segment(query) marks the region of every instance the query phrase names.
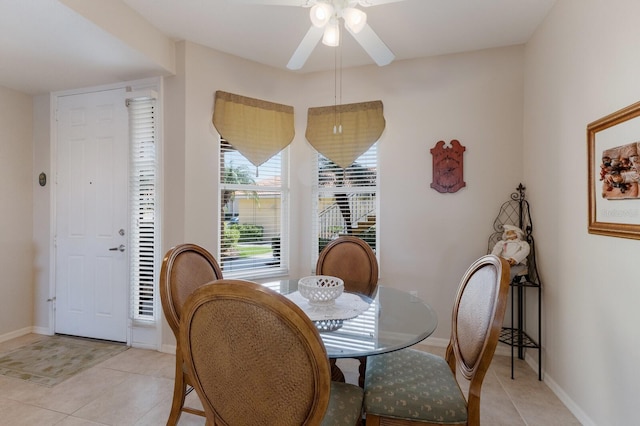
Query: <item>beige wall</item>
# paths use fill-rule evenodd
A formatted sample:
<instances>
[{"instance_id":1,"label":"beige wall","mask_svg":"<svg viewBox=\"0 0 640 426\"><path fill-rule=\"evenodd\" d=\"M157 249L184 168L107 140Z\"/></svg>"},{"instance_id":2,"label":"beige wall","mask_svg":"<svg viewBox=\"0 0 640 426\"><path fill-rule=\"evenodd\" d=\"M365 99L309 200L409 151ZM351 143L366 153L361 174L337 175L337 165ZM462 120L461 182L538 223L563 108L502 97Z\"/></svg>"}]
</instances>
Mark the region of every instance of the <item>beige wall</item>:
<instances>
[{"instance_id":1,"label":"beige wall","mask_svg":"<svg viewBox=\"0 0 640 426\"><path fill-rule=\"evenodd\" d=\"M8 89L0 87L0 206L1 217L0 226L0 268L2 272L0 280L0 335L17 332L31 327L33 323L34 273L34 250L32 241L33 231L32 215L33 211L32 191L33 177L33 164L32 131L33 119L32 100L30 96Z\"/></svg>"},{"instance_id":2,"label":"beige wall","mask_svg":"<svg viewBox=\"0 0 640 426\"><path fill-rule=\"evenodd\" d=\"M596 0L559 0L526 49L525 83L524 173L533 206L537 206L534 217L544 291L544 356L545 381L557 392L585 425L610 425L637 424L637 404L640 376L637 361L640 355L640 334L637 326L640 322L640 280L637 272L640 241L587 234L587 158L586 127L588 123L638 101L640 97L638 70L640 66L639 44L640 34L637 18L640 14L640 2L633 0L600 1Z\"/></svg>"}]
</instances>

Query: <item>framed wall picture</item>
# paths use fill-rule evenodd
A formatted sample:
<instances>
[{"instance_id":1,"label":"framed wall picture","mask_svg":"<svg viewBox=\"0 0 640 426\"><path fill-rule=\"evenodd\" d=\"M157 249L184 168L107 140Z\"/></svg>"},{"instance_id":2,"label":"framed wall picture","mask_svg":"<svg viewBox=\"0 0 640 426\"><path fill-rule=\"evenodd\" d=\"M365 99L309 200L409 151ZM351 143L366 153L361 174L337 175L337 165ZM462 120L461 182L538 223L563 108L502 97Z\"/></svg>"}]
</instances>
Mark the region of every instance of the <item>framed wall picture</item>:
<instances>
[{"instance_id":1,"label":"framed wall picture","mask_svg":"<svg viewBox=\"0 0 640 426\"><path fill-rule=\"evenodd\" d=\"M626 238L640 239L640 101L591 123L587 126L589 203L588 204L588 233Z\"/></svg>"}]
</instances>

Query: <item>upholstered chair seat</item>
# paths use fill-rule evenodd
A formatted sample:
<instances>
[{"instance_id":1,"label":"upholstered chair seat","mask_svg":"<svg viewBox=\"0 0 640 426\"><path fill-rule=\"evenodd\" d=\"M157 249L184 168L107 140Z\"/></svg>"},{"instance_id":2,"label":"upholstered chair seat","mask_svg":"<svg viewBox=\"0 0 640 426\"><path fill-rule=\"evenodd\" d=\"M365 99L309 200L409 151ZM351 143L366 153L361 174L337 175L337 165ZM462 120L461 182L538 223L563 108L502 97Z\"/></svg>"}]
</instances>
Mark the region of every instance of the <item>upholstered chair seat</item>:
<instances>
[{"instance_id":1,"label":"upholstered chair seat","mask_svg":"<svg viewBox=\"0 0 640 426\"><path fill-rule=\"evenodd\" d=\"M365 381L366 394L365 409L367 413L389 418L412 419L416 421L450 424L467 424L467 402L456 380L444 359L429 353L412 349L408 349L372 357L369 357Z\"/></svg>"},{"instance_id":2,"label":"upholstered chair seat","mask_svg":"<svg viewBox=\"0 0 640 426\"><path fill-rule=\"evenodd\" d=\"M330 388L330 397L327 410L321 424L323 426L358 425L361 418L363 395L362 389L353 385L339 382L332 381Z\"/></svg>"}]
</instances>

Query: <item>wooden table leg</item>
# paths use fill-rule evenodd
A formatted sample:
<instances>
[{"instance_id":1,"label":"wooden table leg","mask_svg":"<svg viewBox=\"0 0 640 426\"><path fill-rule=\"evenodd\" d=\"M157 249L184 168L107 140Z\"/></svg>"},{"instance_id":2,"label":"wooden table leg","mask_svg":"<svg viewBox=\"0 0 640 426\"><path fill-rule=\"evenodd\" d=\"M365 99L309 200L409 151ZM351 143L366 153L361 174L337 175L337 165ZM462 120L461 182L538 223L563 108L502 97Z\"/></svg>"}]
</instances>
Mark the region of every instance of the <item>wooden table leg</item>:
<instances>
[{"instance_id":1,"label":"wooden table leg","mask_svg":"<svg viewBox=\"0 0 640 426\"><path fill-rule=\"evenodd\" d=\"M332 358L330 358L331 373L331 377L332 381L341 382L345 382L345 377L343 373L340 368L336 365L336 359Z\"/></svg>"},{"instance_id":2,"label":"wooden table leg","mask_svg":"<svg viewBox=\"0 0 640 426\"><path fill-rule=\"evenodd\" d=\"M367 357L360 357L358 358L359 362L359 378L358 383L360 387L364 389L365 372L366 372Z\"/></svg>"}]
</instances>

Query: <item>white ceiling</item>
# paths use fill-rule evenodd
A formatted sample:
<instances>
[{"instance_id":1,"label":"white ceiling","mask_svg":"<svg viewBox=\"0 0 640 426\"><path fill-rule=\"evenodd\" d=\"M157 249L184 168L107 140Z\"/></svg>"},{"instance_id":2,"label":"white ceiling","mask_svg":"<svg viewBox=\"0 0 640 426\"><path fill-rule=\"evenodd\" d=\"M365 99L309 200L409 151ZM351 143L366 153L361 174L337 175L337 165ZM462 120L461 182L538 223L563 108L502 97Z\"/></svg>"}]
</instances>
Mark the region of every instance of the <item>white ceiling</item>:
<instances>
[{"instance_id":1,"label":"white ceiling","mask_svg":"<svg viewBox=\"0 0 640 426\"><path fill-rule=\"evenodd\" d=\"M147 57L55 0L0 0L0 85L33 94L129 80L163 74L164 70ZM556 0L405 0L400 2L366 8L368 23L400 60L526 43ZM264 64L283 69L309 27L308 9L300 7L249 5L236 0L122 0L159 30L175 40L187 40ZM349 34L345 33L341 51L343 68L374 63ZM334 50L319 43L300 73L330 69L334 68Z\"/></svg>"}]
</instances>

